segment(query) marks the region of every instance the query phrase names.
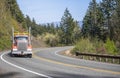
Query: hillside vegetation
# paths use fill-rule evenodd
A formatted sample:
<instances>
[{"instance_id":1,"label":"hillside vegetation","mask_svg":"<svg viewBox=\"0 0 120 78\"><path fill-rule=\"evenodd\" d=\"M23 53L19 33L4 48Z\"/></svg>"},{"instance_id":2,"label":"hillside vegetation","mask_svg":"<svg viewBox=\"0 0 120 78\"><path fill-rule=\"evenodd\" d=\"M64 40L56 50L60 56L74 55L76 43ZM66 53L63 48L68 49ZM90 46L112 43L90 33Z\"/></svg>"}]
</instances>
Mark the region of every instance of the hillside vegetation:
<instances>
[{"instance_id":1,"label":"hillside vegetation","mask_svg":"<svg viewBox=\"0 0 120 78\"><path fill-rule=\"evenodd\" d=\"M24 17L20 15L22 15L22 14L15 0L1 0L0 3L0 51L5 49L9 49L11 44L11 40L10 42L11 38L11 33L12 35L11 31L13 30L11 30L13 26L15 29L15 30L19 30L17 29L22 30L23 30L22 27L22 22L24 21L19 21L23 19L18 17ZM19 18L19 20L15 20L18 19Z\"/></svg>"}]
</instances>

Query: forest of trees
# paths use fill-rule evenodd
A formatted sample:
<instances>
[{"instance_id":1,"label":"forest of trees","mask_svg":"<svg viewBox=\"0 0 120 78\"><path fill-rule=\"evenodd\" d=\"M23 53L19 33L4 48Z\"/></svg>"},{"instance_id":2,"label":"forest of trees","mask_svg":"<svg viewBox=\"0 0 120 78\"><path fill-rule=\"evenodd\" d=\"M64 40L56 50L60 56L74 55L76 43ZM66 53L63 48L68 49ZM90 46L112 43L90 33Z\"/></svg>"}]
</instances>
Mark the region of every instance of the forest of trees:
<instances>
[{"instance_id":1,"label":"forest of trees","mask_svg":"<svg viewBox=\"0 0 120 78\"><path fill-rule=\"evenodd\" d=\"M84 18L83 23L83 28L82 30L83 36L88 37L86 36L97 37L100 39L104 41L107 39L105 38L110 38L110 40L119 41L120 39L119 37L118 37L120 33L119 29L120 31L119 21L120 21L119 17L120 19L120 10L119 12L120 8L119 10L120 6L120 1L118 0L102 0L102 2L98 3L96 3L96 0L92 0L92 3L91 1L87 12Z\"/></svg>"},{"instance_id":2,"label":"forest of trees","mask_svg":"<svg viewBox=\"0 0 120 78\"><path fill-rule=\"evenodd\" d=\"M104 41L107 39L105 38L110 38L110 40L119 41L120 39L119 37L118 39L118 36L120 33L119 29L120 30L119 22L120 21L119 17L120 19L120 10L119 12L120 8L119 10L120 6L120 1L118 0L102 0L102 2L98 3L96 3L96 0L93 0L91 1L86 14L84 18L83 23L82 33L84 37L86 37L90 36L91 38L94 37L92 38L96 37Z\"/></svg>"},{"instance_id":3,"label":"forest of trees","mask_svg":"<svg viewBox=\"0 0 120 78\"><path fill-rule=\"evenodd\" d=\"M44 41L50 46L62 46L75 45L78 47L75 47L74 51L83 49L83 51L96 51L100 48L101 50L101 47L104 51L108 51L110 50L118 54L120 54L120 12L120 0L102 0L101 2L97 3L96 0L91 0L91 3L90 1L89 6L85 15L83 19L83 24L81 27L78 22L73 18L71 12L70 14L69 8L66 8L63 14L63 16L61 16L61 20L59 24L52 23L42 24L37 24L34 18L32 20L28 15L24 16L22 13L16 1L17 0L2 0L2 1L0 4L0 13L1 19L6 17L6 19L8 15L11 19L11 21L7 21L9 20L9 18L4 20L4 24L0 19L1 28L5 29L4 27L13 27L17 30L19 30L23 31L28 29L28 27L31 27L32 29L32 34L35 38L39 38ZM7 36L10 36L10 28L9 30L8 29L9 33L8 35L6 35L7 31L0 30L0 43L4 44L4 46L0 47L1 48L6 46L8 45L3 43L3 38ZM84 46L87 47L87 45L89 46L90 50L86 50L86 48L80 46ZM100 43L99 44L99 45L96 44ZM9 23L9 26L8 25ZM87 41L84 41L85 40ZM82 43L83 42L85 43ZM91 47L92 46L94 47Z\"/></svg>"},{"instance_id":4,"label":"forest of trees","mask_svg":"<svg viewBox=\"0 0 120 78\"><path fill-rule=\"evenodd\" d=\"M89 5L88 9L85 16L83 20L83 24L81 32L81 34L84 39L89 38L89 43L92 44L92 51L96 51L96 48L102 48L101 52L106 51L111 54L120 54L120 0L103 0L99 3L96 2L96 0L92 0ZM80 42L79 44L81 44ZM97 47L96 45L97 43ZM83 48L82 46L81 48Z\"/></svg>"}]
</instances>

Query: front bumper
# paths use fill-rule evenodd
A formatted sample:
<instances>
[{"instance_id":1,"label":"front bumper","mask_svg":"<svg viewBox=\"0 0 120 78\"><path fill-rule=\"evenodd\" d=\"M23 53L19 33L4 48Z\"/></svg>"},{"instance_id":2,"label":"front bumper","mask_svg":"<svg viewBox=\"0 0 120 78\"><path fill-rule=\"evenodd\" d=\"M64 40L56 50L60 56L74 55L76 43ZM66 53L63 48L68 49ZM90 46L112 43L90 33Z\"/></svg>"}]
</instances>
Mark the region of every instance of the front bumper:
<instances>
[{"instance_id":1,"label":"front bumper","mask_svg":"<svg viewBox=\"0 0 120 78\"><path fill-rule=\"evenodd\" d=\"M16 55L27 55L32 54L32 51L12 51L11 54Z\"/></svg>"}]
</instances>

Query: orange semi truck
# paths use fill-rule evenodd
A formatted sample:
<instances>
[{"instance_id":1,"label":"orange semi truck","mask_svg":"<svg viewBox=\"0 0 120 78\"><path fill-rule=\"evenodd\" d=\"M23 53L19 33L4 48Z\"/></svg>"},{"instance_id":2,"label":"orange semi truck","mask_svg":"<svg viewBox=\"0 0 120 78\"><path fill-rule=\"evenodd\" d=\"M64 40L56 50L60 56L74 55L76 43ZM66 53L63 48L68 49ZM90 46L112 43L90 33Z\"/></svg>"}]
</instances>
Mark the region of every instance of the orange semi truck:
<instances>
[{"instance_id":1,"label":"orange semi truck","mask_svg":"<svg viewBox=\"0 0 120 78\"><path fill-rule=\"evenodd\" d=\"M32 51L31 38L31 33L30 35L31 31L30 33L31 29L30 27L29 30L27 33L25 32L20 33L20 32L15 33L14 31L14 27L12 30L12 43L11 54L12 58L14 56L26 56L30 58L32 58Z\"/></svg>"}]
</instances>

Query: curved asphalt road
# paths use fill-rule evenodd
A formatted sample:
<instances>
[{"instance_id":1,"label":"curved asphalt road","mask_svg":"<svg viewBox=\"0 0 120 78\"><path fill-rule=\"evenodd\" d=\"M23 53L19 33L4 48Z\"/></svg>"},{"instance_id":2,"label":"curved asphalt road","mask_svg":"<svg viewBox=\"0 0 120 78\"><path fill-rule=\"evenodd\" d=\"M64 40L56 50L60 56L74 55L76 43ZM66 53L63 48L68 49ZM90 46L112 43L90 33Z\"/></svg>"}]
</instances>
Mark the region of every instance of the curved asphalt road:
<instances>
[{"instance_id":1,"label":"curved asphalt road","mask_svg":"<svg viewBox=\"0 0 120 78\"><path fill-rule=\"evenodd\" d=\"M73 47L56 47L54 48L40 48L32 50L34 51L34 53L33 58L17 57L10 57L9 54L10 51L2 52L0 54L0 78L120 78L120 65L114 64L103 63L91 61L83 60L79 59L71 58L64 56L58 54L58 52L60 52L71 48Z\"/></svg>"}]
</instances>

